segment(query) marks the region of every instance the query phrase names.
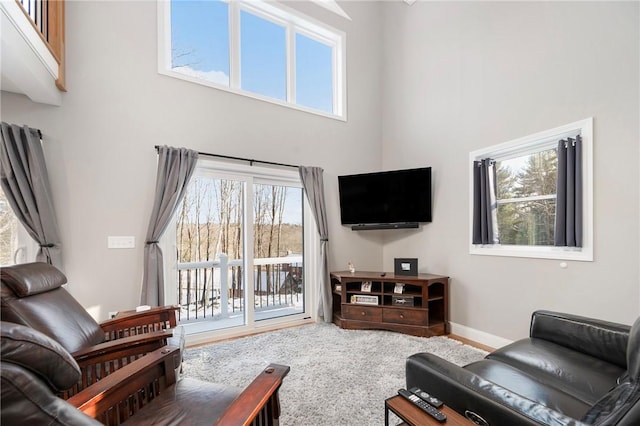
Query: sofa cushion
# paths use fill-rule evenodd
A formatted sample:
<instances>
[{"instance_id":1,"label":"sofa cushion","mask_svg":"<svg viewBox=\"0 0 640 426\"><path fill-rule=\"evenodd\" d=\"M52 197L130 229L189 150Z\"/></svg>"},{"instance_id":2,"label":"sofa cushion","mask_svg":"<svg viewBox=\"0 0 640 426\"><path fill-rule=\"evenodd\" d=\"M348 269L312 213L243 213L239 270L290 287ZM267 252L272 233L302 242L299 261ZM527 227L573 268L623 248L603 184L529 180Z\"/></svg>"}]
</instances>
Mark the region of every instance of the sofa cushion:
<instances>
[{"instance_id":1,"label":"sofa cushion","mask_svg":"<svg viewBox=\"0 0 640 426\"><path fill-rule=\"evenodd\" d=\"M0 312L2 321L6 321L24 325L37 330L52 338L58 342L70 353L101 343L105 340L105 335L100 326L78 302L61 285L66 282L66 277L53 266L42 263L28 263L3 268L0 274L1 280L1 307Z\"/></svg>"},{"instance_id":2,"label":"sofa cushion","mask_svg":"<svg viewBox=\"0 0 640 426\"><path fill-rule=\"evenodd\" d=\"M530 338L542 339L594 357L619 366L626 369L626 353L630 326L622 324L570 314L546 311L535 311L532 316L530 331Z\"/></svg>"},{"instance_id":3,"label":"sofa cushion","mask_svg":"<svg viewBox=\"0 0 640 426\"><path fill-rule=\"evenodd\" d=\"M464 369L521 396L572 418L580 418L585 415L591 404L548 383L539 380L537 375L528 373L496 360L486 359L466 365Z\"/></svg>"},{"instance_id":4,"label":"sofa cushion","mask_svg":"<svg viewBox=\"0 0 640 426\"><path fill-rule=\"evenodd\" d=\"M8 267L3 267L0 273L2 281L19 297L23 297L49 291L59 287L67 282L67 278L63 273L50 264L39 262L15 265Z\"/></svg>"},{"instance_id":5,"label":"sofa cushion","mask_svg":"<svg viewBox=\"0 0 640 426\"><path fill-rule=\"evenodd\" d=\"M227 386L188 378L184 378L161 393L152 403L144 407L127 421L131 424L198 426L211 426L223 413L226 409L240 394L241 390Z\"/></svg>"},{"instance_id":6,"label":"sofa cushion","mask_svg":"<svg viewBox=\"0 0 640 426\"><path fill-rule=\"evenodd\" d=\"M537 381L572 395L589 405L593 404L616 385L616 380L623 374L625 370L616 365L608 363L592 356L540 339L531 338L520 340L497 350L488 355L487 358L507 364L530 375L535 376Z\"/></svg>"},{"instance_id":7,"label":"sofa cushion","mask_svg":"<svg viewBox=\"0 0 640 426\"><path fill-rule=\"evenodd\" d=\"M632 326L630 331L627 352L627 359L628 369L624 377L618 385L600 399L587 413L582 420L588 424L596 424L600 426L618 425L623 426L634 426L640 424L640 316Z\"/></svg>"},{"instance_id":8,"label":"sofa cushion","mask_svg":"<svg viewBox=\"0 0 640 426\"><path fill-rule=\"evenodd\" d=\"M619 426L637 426L640 422L640 383L627 380L614 388L600 399L583 417L582 421L589 425L608 426L618 425Z\"/></svg>"},{"instance_id":9,"label":"sofa cushion","mask_svg":"<svg viewBox=\"0 0 640 426\"><path fill-rule=\"evenodd\" d=\"M59 342L68 352L73 353L81 349L95 345L104 341L105 335L100 326L76 300L62 287L51 291L23 298L3 298L0 312L2 320L21 324L37 330Z\"/></svg>"},{"instance_id":10,"label":"sofa cushion","mask_svg":"<svg viewBox=\"0 0 640 426\"><path fill-rule=\"evenodd\" d=\"M81 373L78 365L71 355L59 344L45 335L33 329L16 324L4 322L0 322L0 351L3 363L11 363L22 367L36 374L56 392L64 391L70 388L80 380Z\"/></svg>"},{"instance_id":11,"label":"sofa cushion","mask_svg":"<svg viewBox=\"0 0 640 426\"><path fill-rule=\"evenodd\" d=\"M101 426L99 422L87 416L66 401L53 394L47 385L36 376L29 371L16 364L4 361L0 363L0 376L1 380L0 387L1 396L0 425L36 425Z\"/></svg>"}]
</instances>

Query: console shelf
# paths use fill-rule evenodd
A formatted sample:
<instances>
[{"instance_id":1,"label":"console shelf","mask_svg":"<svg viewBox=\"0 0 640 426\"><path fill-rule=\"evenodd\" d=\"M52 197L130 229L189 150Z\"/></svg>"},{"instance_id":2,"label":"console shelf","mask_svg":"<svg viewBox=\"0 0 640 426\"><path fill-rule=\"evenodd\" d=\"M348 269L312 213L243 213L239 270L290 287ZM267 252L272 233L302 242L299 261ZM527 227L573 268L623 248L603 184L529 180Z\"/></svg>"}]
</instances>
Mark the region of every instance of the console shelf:
<instances>
[{"instance_id":1,"label":"console shelf","mask_svg":"<svg viewBox=\"0 0 640 426\"><path fill-rule=\"evenodd\" d=\"M331 283L333 291L333 322L342 328L349 329L382 329L425 337L449 334L448 308L448 295L449 277L430 274L419 274L415 276L397 275L390 273L364 271L360 272L339 271L331 273Z\"/></svg>"}]
</instances>

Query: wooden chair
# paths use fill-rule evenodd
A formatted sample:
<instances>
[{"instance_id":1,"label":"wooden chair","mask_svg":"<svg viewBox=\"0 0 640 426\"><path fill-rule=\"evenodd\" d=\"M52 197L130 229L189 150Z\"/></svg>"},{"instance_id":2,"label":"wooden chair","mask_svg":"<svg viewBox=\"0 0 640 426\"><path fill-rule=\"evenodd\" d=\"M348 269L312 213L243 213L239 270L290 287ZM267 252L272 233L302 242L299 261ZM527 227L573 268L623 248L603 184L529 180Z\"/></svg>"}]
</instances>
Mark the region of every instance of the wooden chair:
<instances>
[{"instance_id":1,"label":"wooden chair","mask_svg":"<svg viewBox=\"0 0 640 426\"><path fill-rule=\"evenodd\" d=\"M181 348L185 345L181 327L177 327L176 306L153 308L144 312L126 314L101 323L96 322L80 304L61 286L68 281L62 272L49 264L37 262L4 267L0 271L0 311L2 320L24 325L40 332L55 340L71 353L82 370L82 376L76 385L64 393L63 397L68 397L151 351L161 348L171 342Z\"/></svg>"},{"instance_id":2,"label":"wooden chair","mask_svg":"<svg viewBox=\"0 0 640 426\"><path fill-rule=\"evenodd\" d=\"M16 324L0 322L1 358L0 367L2 393L0 419L1 424L50 424L75 425L165 425L174 424L189 425L200 424L224 426L249 425L277 426L280 418L279 390L283 380L290 370L288 366L272 364L262 371L250 385L243 390L187 378L176 381L175 367L180 361L180 348L168 346L156 350L116 371L65 400L56 395L77 381L80 371L70 354L56 342L38 331Z\"/></svg>"}]
</instances>

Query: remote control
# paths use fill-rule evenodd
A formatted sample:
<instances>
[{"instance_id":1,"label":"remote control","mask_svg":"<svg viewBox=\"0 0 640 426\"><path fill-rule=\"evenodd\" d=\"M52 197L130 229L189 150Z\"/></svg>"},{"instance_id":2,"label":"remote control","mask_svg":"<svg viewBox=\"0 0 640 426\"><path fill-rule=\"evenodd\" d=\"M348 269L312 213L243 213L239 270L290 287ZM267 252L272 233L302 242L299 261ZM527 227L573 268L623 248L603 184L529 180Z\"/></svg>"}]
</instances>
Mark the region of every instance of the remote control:
<instances>
[{"instance_id":1,"label":"remote control","mask_svg":"<svg viewBox=\"0 0 640 426\"><path fill-rule=\"evenodd\" d=\"M417 387L414 387L409 390L423 400L437 408L439 408L443 406L443 402Z\"/></svg>"},{"instance_id":2,"label":"remote control","mask_svg":"<svg viewBox=\"0 0 640 426\"><path fill-rule=\"evenodd\" d=\"M410 392L405 389L399 389L398 394L402 396L431 416L435 419L440 422L444 422L447 418L445 414L441 412L434 407L427 403L411 392Z\"/></svg>"}]
</instances>

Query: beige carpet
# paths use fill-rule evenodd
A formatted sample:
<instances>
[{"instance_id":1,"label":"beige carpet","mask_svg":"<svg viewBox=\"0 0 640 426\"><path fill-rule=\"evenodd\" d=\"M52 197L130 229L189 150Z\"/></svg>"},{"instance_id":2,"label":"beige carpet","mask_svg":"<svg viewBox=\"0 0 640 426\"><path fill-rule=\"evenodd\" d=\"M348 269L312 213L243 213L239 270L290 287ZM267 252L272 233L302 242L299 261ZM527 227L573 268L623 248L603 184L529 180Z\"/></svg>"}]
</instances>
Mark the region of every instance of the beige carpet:
<instances>
[{"instance_id":1,"label":"beige carpet","mask_svg":"<svg viewBox=\"0 0 640 426\"><path fill-rule=\"evenodd\" d=\"M187 350L185 354L184 371L185 376L243 388L248 385L259 372L270 363L289 365L292 369L285 379L280 392L282 411L281 426L380 426L384 424L384 400L396 394L398 389L405 386L405 361L408 356L418 352L431 352L459 365L464 365L482 358L487 353L445 337L423 338L383 331L355 330L343 330L331 324L321 323L277 331Z\"/></svg>"}]
</instances>

